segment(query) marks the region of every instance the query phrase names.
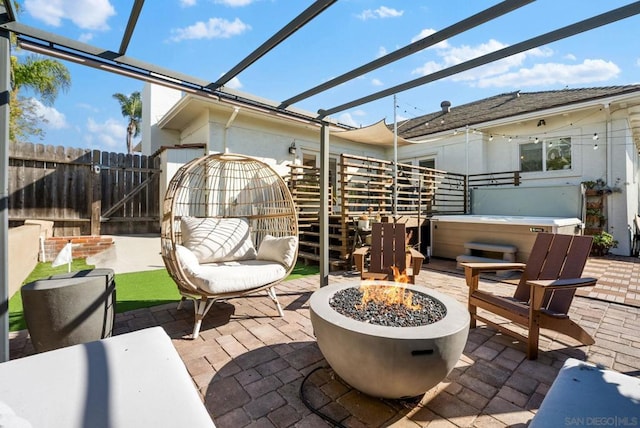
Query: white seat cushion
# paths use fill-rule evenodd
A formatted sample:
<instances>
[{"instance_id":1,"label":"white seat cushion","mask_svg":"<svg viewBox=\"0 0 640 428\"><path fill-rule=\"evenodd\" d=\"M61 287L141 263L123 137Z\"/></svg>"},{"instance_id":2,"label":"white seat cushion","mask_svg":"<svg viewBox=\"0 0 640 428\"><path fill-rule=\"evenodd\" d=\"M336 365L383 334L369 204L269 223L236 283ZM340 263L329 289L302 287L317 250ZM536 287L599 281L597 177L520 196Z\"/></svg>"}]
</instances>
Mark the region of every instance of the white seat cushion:
<instances>
[{"instance_id":1,"label":"white seat cushion","mask_svg":"<svg viewBox=\"0 0 640 428\"><path fill-rule=\"evenodd\" d=\"M252 240L248 220L244 218L200 218L184 216L181 221L182 244L194 253L200 263L210 263L239 260L255 259L256 253Z\"/></svg>"},{"instance_id":2,"label":"white seat cushion","mask_svg":"<svg viewBox=\"0 0 640 428\"><path fill-rule=\"evenodd\" d=\"M279 263L271 261L255 260L244 260L205 264L195 266L191 266L185 270L191 281L200 289L209 294L216 294L243 291L257 288L284 278L288 271Z\"/></svg>"}]
</instances>

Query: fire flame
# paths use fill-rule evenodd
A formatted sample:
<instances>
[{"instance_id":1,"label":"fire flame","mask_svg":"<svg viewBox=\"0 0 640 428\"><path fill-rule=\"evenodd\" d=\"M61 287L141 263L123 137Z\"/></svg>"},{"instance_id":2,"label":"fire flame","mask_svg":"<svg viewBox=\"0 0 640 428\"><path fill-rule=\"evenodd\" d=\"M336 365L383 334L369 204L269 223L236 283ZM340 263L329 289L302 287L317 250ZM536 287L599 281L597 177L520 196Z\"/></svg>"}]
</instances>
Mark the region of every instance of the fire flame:
<instances>
[{"instance_id":1,"label":"fire flame","mask_svg":"<svg viewBox=\"0 0 640 428\"><path fill-rule=\"evenodd\" d=\"M391 266L391 268L393 272L394 278L394 282L406 284L409 283L409 278L405 271L401 272L399 270L396 266Z\"/></svg>"},{"instance_id":2,"label":"fire flame","mask_svg":"<svg viewBox=\"0 0 640 428\"><path fill-rule=\"evenodd\" d=\"M404 306L410 310L421 310L421 305L417 304L413 304L413 293L407 290L405 286L400 285L393 287L394 286L381 287L375 285L375 281L368 283L364 283L360 286L360 290L363 294L361 302L360 308L365 307L368 303L373 302L387 306L400 305ZM408 284L409 278L405 272L399 272L398 267L392 266L395 284Z\"/></svg>"}]
</instances>

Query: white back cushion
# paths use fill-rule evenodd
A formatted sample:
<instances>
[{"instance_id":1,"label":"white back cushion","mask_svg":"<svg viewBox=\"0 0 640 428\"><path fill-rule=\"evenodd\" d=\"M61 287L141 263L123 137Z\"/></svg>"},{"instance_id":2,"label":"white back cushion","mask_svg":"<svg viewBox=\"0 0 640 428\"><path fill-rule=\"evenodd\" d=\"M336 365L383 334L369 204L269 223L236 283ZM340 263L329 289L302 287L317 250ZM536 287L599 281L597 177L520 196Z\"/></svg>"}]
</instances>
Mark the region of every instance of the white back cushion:
<instances>
[{"instance_id":1,"label":"white back cushion","mask_svg":"<svg viewBox=\"0 0 640 428\"><path fill-rule=\"evenodd\" d=\"M200 263L209 263L240 260L256 259L256 251L252 242L248 220L244 218L206 218L182 217L181 222L182 244L194 253Z\"/></svg>"},{"instance_id":2,"label":"white back cushion","mask_svg":"<svg viewBox=\"0 0 640 428\"><path fill-rule=\"evenodd\" d=\"M260 244L256 258L258 260L275 261L283 265L288 268L292 266L296 252L298 241L296 236L275 237L270 235L266 235Z\"/></svg>"}]
</instances>

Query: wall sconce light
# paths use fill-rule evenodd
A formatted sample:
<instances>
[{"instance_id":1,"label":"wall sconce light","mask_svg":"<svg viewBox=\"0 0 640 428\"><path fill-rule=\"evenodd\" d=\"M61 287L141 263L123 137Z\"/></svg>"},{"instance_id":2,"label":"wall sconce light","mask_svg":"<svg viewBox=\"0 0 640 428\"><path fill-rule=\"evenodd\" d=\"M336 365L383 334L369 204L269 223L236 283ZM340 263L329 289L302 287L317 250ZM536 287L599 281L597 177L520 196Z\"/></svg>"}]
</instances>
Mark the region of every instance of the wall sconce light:
<instances>
[{"instance_id":1,"label":"wall sconce light","mask_svg":"<svg viewBox=\"0 0 640 428\"><path fill-rule=\"evenodd\" d=\"M540 119L537 124L538 127L543 126L547 125L546 124L545 120L544 119Z\"/></svg>"},{"instance_id":2,"label":"wall sconce light","mask_svg":"<svg viewBox=\"0 0 640 428\"><path fill-rule=\"evenodd\" d=\"M295 141L293 141L288 149L289 153L290 154L295 155L296 153L296 148Z\"/></svg>"}]
</instances>

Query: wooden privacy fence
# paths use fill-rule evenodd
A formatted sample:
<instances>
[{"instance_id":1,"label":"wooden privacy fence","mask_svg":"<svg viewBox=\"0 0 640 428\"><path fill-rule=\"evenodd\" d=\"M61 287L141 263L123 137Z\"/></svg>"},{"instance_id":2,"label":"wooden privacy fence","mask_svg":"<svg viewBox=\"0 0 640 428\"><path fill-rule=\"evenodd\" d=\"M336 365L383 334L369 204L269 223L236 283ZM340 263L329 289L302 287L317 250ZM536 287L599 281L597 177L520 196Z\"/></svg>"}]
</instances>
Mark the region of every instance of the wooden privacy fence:
<instances>
[{"instance_id":1,"label":"wooden privacy fence","mask_svg":"<svg viewBox=\"0 0 640 428\"><path fill-rule=\"evenodd\" d=\"M119 154L94 150L26 143L11 143L9 153L9 220L11 226L20 225L25 219L40 219L54 222L54 236L60 236L141 233L159 233L159 158L147 156Z\"/></svg>"}]
</instances>

